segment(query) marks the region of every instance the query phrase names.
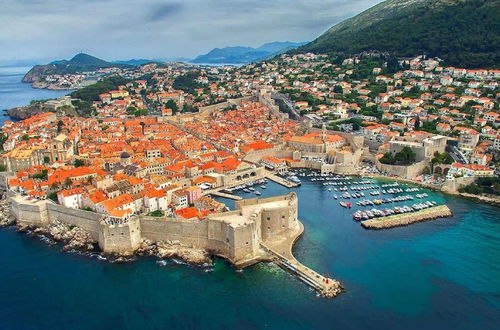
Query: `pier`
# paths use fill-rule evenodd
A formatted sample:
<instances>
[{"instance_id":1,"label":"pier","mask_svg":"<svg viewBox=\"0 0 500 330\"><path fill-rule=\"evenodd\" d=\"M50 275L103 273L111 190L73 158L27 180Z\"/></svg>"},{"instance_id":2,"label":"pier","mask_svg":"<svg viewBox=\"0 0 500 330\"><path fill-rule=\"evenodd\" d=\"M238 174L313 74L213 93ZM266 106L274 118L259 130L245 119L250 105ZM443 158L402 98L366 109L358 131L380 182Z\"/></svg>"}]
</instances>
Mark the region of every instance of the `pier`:
<instances>
[{"instance_id":1,"label":"pier","mask_svg":"<svg viewBox=\"0 0 500 330\"><path fill-rule=\"evenodd\" d=\"M233 195L234 194L224 193L220 191L216 190L214 191L210 191L208 194L215 196L221 197L234 200L241 200L242 198L241 196Z\"/></svg>"},{"instance_id":2,"label":"pier","mask_svg":"<svg viewBox=\"0 0 500 330\"><path fill-rule=\"evenodd\" d=\"M389 216L390 217L379 218L363 221L361 223L362 226L367 229L384 229L396 227L409 225L413 223L418 222L430 220L439 218L452 217L452 211L445 205L440 205L412 213L405 213Z\"/></svg>"},{"instance_id":3,"label":"pier","mask_svg":"<svg viewBox=\"0 0 500 330\"><path fill-rule=\"evenodd\" d=\"M285 240L272 242L261 243L260 245L263 250L268 253L274 262L279 266L290 273L295 276L307 285L315 290L320 295L326 298L333 298L342 292L343 288L339 281L323 276L299 262L292 254L292 248L295 242L302 234L304 229L301 223L301 230L296 235Z\"/></svg>"},{"instance_id":4,"label":"pier","mask_svg":"<svg viewBox=\"0 0 500 330\"><path fill-rule=\"evenodd\" d=\"M293 188L299 186L299 184L297 183L292 182L282 178L266 170L266 172L265 177L272 181L282 185L288 188Z\"/></svg>"}]
</instances>

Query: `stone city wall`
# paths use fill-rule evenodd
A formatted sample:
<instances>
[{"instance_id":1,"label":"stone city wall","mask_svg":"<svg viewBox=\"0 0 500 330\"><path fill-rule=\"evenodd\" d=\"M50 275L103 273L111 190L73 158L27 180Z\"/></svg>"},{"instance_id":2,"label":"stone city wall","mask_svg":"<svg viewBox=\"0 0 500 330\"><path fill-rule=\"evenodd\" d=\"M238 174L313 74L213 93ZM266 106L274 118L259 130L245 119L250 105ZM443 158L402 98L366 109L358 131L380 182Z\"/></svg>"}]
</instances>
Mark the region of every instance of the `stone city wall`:
<instances>
[{"instance_id":1,"label":"stone city wall","mask_svg":"<svg viewBox=\"0 0 500 330\"><path fill-rule=\"evenodd\" d=\"M58 222L79 227L89 233L93 239L97 241L104 252L113 253L134 252L140 245L142 239L147 239L153 242L166 241L177 242L182 245L205 250L226 258L237 265L245 265L259 259L259 248L261 241L285 235L287 230L294 229L299 225L297 217L298 198L292 193L286 196L280 196L263 199L255 198L236 202L237 210L223 213L210 215L205 219L161 218L142 216L133 216L125 223L112 225L104 221L104 215L98 213L69 208L55 204L50 201L36 201L28 200L18 195L11 194L10 200L11 210L18 223L44 227ZM269 203L259 208L242 222L233 223L231 216L241 216L243 207L259 205ZM273 205L272 202L279 202L285 200L289 202Z\"/></svg>"},{"instance_id":2,"label":"stone city wall","mask_svg":"<svg viewBox=\"0 0 500 330\"><path fill-rule=\"evenodd\" d=\"M443 184L441 188L441 190L447 193L454 194L458 193L458 189L464 186L466 186L476 181L477 177L458 177L460 178L455 178L451 180L446 180Z\"/></svg>"},{"instance_id":3,"label":"stone city wall","mask_svg":"<svg viewBox=\"0 0 500 330\"><path fill-rule=\"evenodd\" d=\"M376 158L375 163L378 170L392 176L396 176L407 179L412 179L421 174L422 172L428 165L427 161L423 161L407 166L403 166L383 164Z\"/></svg>"}]
</instances>

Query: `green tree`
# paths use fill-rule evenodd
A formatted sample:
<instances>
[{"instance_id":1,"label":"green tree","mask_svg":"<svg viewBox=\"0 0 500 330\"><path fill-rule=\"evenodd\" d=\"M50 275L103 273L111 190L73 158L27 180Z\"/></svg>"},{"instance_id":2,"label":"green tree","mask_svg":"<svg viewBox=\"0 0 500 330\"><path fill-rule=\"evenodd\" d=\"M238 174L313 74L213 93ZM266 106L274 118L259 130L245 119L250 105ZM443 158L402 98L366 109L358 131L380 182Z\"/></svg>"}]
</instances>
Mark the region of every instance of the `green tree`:
<instances>
[{"instance_id":1,"label":"green tree","mask_svg":"<svg viewBox=\"0 0 500 330\"><path fill-rule=\"evenodd\" d=\"M84 161L81 159L75 159L74 162L74 166L77 167L81 167L85 165Z\"/></svg>"},{"instance_id":2,"label":"green tree","mask_svg":"<svg viewBox=\"0 0 500 330\"><path fill-rule=\"evenodd\" d=\"M64 124L62 120L59 120L57 124L57 132L60 133Z\"/></svg>"},{"instance_id":3,"label":"green tree","mask_svg":"<svg viewBox=\"0 0 500 330\"><path fill-rule=\"evenodd\" d=\"M174 114L178 112L178 107L176 102L172 100L168 100L165 104L165 107L168 108L172 109L172 114Z\"/></svg>"}]
</instances>

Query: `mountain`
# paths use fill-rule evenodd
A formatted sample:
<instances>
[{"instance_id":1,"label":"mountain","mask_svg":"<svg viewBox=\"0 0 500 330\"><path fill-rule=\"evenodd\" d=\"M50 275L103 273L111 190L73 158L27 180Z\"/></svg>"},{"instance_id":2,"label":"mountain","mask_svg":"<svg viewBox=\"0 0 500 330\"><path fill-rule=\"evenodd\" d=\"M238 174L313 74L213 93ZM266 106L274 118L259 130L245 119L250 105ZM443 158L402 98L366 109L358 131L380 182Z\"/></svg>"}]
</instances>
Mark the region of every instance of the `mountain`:
<instances>
[{"instance_id":1,"label":"mountain","mask_svg":"<svg viewBox=\"0 0 500 330\"><path fill-rule=\"evenodd\" d=\"M303 45L306 43L284 42L270 42L272 43L267 43L257 48L247 47L235 47L215 48L208 53L197 57L190 62L194 63L217 64L245 64L265 59L298 47Z\"/></svg>"},{"instance_id":2,"label":"mountain","mask_svg":"<svg viewBox=\"0 0 500 330\"><path fill-rule=\"evenodd\" d=\"M297 52L335 53L353 54L372 51L385 52L402 57L420 55L425 54L429 56L442 58L449 65L469 67L499 67L500 61L500 0L387 0L365 11L334 26L314 41L298 49Z\"/></svg>"},{"instance_id":3,"label":"mountain","mask_svg":"<svg viewBox=\"0 0 500 330\"><path fill-rule=\"evenodd\" d=\"M69 60L57 60L45 65L36 65L24 76L22 81L25 82L35 83L44 79L47 75L56 74L68 74L86 71L91 71L103 68L116 67L130 67L130 65L122 64L117 64L111 63L90 55L82 53L79 53Z\"/></svg>"},{"instance_id":4,"label":"mountain","mask_svg":"<svg viewBox=\"0 0 500 330\"><path fill-rule=\"evenodd\" d=\"M119 60L113 61L110 63L117 64L122 64L134 66L139 66L150 63L158 62L158 61L146 59L133 59L129 60Z\"/></svg>"},{"instance_id":5,"label":"mountain","mask_svg":"<svg viewBox=\"0 0 500 330\"><path fill-rule=\"evenodd\" d=\"M301 46L307 44L307 42L288 42L290 41L283 42L277 41L279 42L273 42L267 43L259 47L258 50L263 51L269 52L274 54L275 53L283 52L283 51L296 48Z\"/></svg>"}]
</instances>

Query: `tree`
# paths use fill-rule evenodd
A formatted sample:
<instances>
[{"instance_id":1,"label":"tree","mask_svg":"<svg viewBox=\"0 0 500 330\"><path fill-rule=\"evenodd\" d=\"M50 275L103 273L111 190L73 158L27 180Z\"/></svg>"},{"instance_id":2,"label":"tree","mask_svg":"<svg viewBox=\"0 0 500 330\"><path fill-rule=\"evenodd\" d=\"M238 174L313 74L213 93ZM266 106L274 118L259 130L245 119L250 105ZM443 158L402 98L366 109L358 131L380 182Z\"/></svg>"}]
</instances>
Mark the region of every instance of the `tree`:
<instances>
[{"instance_id":1,"label":"tree","mask_svg":"<svg viewBox=\"0 0 500 330\"><path fill-rule=\"evenodd\" d=\"M31 178L43 180L47 180L48 173L49 172L45 169L31 176L33 177Z\"/></svg>"},{"instance_id":2,"label":"tree","mask_svg":"<svg viewBox=\"0 0 500 330\"><path fill-rule=\"evenodd\" d=\"M394 159L391 153L390 152L386 152L379 160L380 162L384 164L394 164Z\"/></svg>"},{"instance_id":3,"label":"tree","mask_svg":"<svg viewBox=\"0 0 500 330\"><path fill-rule=\"evenodd\" d=\"M394 165L408 165L414 162L416 158L416 154L408 147L404 147L403 149L398 152L393 156L390 152L385 153L383 157L381 157L379 161L384 164Z\"/></svg>"},{"instance_id":4,"label":"tree","mask_svg":"<svg viewBox=\"0 0 500 330\"><path fill-rule=\"evenodd\" d=\"M81 167L85 165L84 161L80 159L75 159L74 162L74 166L77 167Z\"/></svg>"},{"instance_id":5,"label":"tree","mask_svg":"<svg viewBox=\"0 0 500 330\"><path fill-rule=\"evenodd\" d=\"M199 73L197 72L189 72L185 74L178 76L174 81L172 85L174 89L182 90L187 93L195 95L195 89L201 88L204 86L199 82L198 81Z\"/></svg>"},{"instance_id":6,"label":"tree","mask_svg":"<svg viewBox=\"0 0 500 330\"><path fill-rule=\"evenodd\" d=\"M410 164L414 162L416 158L416 154L409 147L405 146L402 150L396 153L394 157L395 162L403 165L407 165Z\"/></svg>"},{"instance_id":7,"label":"tree","mask_svg":"<svg viewBox=\"0 0 500 330\"><path fill-rule=\"evenodd\" d=\"M178 107L176 102L172 100L168 100L165 104L165 107L168 108L172 109L172 114L174 114L178 112Z\"/></svg>"},{"instance_id":8,"label":"tree","mask_svg":"<svg viewBox=\"0 0 500 330\"><path fill-rule=\"evenodd\" d=\"M415 130L419 130L420 126L420 120L418 116L415 118L415 123L414 128Z\"/></svg>"},{"instance_id":9,"label":"tree","mask_svg":"<svg viewBox=\"0 0 500 330\"><path fill-rule=\"evenodd\" d=\"M54 201L55 202L59 201L58 200L57 193L55 192L51 192L53 193L48 194L48 196L47 196L49 199Z\"/></svg>"},{"instance_id":10,"label":"tree","mask_svg":"<svg viewBox=\"0 0 500 330\"><path fill-rule=\"evenodd\" d=\"M5 142L8 138L8 136L2 132L0 134L0 150L4 151L3 147Z\"/></svg>"},{"instance_id":11,"label":"tree","mask_svg":"<svg viewBox=\"0 0 500 330\"><path fill-rule=\"evenodd\" d=\"M60 133L64 124L62 120L59 120L57 124L57 132Z\"/></svg>"},{"instance_id":12,"label":"tree","mask_svg":"<svg viewBox=\"0 0 500 330\"><path fill-rule=\"evenodd\" d=\"M436 151L432 160L431 161L431 162L433 166L436 164L452 164L454 161L453 157L447 153L446 152L440 153Z\"/></svg>"}]
</instances>

